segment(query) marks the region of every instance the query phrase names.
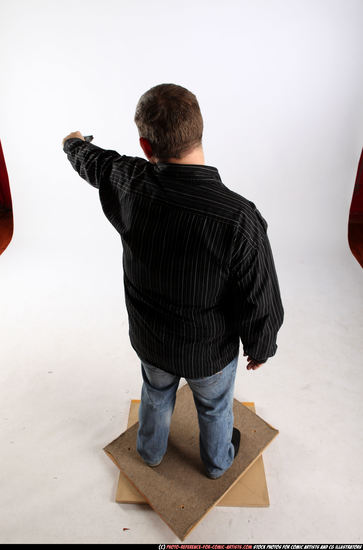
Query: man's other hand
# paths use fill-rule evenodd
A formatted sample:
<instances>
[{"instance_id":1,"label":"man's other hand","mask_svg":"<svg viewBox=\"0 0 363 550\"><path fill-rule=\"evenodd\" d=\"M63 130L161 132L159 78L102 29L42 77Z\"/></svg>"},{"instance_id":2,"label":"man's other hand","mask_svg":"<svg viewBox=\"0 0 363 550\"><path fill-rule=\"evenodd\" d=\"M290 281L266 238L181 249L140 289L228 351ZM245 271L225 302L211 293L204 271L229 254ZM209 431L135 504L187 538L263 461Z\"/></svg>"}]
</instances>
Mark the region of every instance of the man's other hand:
<instances>
[{"instance_id":1,"label":"man's other hand","mask_svg":"<svg viewBox=\"0 0 363 550\"><path fill-rule=\"evenodd\" d=\"M246 367L248 371L249 370L255 370L261 366L265 362L260 363L256 361L249 356L247 358L248 363ZM245 353L244 355L246 355Z\"/></svg>"},{"instance_id":2,"label":"man's other hand","mask_svg":"<svg viewBox=\"0 0 363 550\"><path fill-rule=\"evenodd\" d=\"M84 140L84 136L82 135L80 131L76 131L71 133L64 138L62 142L62 145L64 145L64 143L67 139L74 138L79 138L83 140Z\"/></svg>"}]
</instances>

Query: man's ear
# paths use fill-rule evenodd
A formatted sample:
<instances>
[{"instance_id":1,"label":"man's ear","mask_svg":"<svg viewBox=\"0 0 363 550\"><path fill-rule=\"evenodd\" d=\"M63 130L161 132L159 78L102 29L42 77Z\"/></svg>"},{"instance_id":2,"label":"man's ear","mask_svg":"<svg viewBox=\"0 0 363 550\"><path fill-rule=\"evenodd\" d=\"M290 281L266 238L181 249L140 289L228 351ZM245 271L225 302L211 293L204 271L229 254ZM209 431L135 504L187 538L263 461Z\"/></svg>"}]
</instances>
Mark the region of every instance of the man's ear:
<instances>
[{"instance_id":1,"label":"man's ear","mask_svg":"<svg viewBox=\"0 0 363 550\"><path fill-rule=\"evenodd\" d=\"M139 138L140 145L146 156L150 162L155 162L155 160L153 156L152 148L150 143L146 138L142 137Z\"/></svg>"}]
</instances>

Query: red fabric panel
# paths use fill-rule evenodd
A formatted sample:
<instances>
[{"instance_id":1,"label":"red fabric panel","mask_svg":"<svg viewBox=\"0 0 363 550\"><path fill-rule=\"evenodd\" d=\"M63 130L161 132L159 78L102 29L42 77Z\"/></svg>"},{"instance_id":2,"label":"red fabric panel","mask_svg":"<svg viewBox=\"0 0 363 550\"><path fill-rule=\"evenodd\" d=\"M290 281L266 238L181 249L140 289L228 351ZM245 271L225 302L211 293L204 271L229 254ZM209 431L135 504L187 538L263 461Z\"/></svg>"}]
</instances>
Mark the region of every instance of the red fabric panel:
<instances>
[{"instance_id":1,"label":"red fabric panel","mask_svg":"<svg viewBox=\"0 0 363 550\"><path fill-rule=\"evenodd\" d=\"M350 212L350 217L359 214L363 217L363 149L362 151L358 167L351 205Z\"/></svg>"},{"instance_id":2,"label":"red fabric panel","mask_svg":"<svg viewBox=\"0 0 363 550\"><path fill-rule=\"evenodd\" d=\"M358 167L349 216L348 231L348 241L352 253L363 268L363 149L362 151Z\"/></svg>"},{"instance_id":3,"label":"red fabric panel","mask_svg":"<svg viewBox=\"0 0 363 550\"><path fill-rule=\"evenodd\" d=\"M7 209L12 209L12 205L10 189L7 171L5 161L1 144L0 140L0 207Z\"/></svg>"},{"instance_id":4,"label":"red fabric panel","mask_svg":"<svg viewBox=\"0 0 363 550\"><path fill-rule=\"evenodd\" d=\"M0 256L8 245L12 238L13 232L13 217L11 196L7 170L0 140Z\"/></svg>"}]
</instances>

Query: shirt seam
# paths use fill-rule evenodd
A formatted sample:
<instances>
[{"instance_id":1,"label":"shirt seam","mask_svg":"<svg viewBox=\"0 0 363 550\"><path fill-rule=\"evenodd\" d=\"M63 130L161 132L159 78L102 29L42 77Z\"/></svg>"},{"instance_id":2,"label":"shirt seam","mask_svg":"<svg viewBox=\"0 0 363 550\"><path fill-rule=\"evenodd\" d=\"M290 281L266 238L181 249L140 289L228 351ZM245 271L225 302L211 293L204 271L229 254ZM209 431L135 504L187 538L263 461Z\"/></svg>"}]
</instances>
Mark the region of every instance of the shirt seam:
<instances>
[{"instance_id":1,"label":"shirt seam","mask_svg":"<svg viewBox=\"0 0 363 550\"><path fill-rule=\"evenodd\" d=\"M192 213L200 217L207 217L211 219L215 219L218 218L218 221L227 225L231 225L232 227L238 224L238 221L233 221L235 220L229 221L217 215L219 214L210 214L200 210L197 210L193 207L185 207L180 205L176 205L162 199L153 197L152 202L156 202L161 204L165 204L170 207L187 211ZM148 197L144 194L134 190L126 189L132 195L136 195L140 196L148 201ZM122 189L125 187L123 184Z\"/></svg>"}]
</instances>

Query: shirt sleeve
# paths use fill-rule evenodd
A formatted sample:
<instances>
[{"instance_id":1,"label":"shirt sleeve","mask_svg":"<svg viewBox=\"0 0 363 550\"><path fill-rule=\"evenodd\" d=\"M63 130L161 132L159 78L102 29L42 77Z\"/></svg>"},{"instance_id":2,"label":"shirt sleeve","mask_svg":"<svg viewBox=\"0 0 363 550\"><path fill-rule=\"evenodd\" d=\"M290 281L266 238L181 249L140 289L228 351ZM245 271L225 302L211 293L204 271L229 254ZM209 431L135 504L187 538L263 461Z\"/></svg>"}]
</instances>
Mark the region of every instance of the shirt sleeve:
<instances>
[{"instance_id":1,"label":"shirt sleeve","mask_svg":"<svg viewBox=\"0 0 363 550\"><path fill-rule=\"evenodd\" d=\"M101 181L109 176L112 170L113 162L122 157L117 151L103 149L92 143L83 140L79 138L69 138L64 142L63 149L66 154L68 159L73 167L83 179L95 188L100 189Z\"/></svg>"},{"instance_id":2,"label":"shirt sleeve","mask_svg":"<svg viewBox=\"0 0 363 550\"><path fill-rule=\"evenodd\" d=\"M104 214L121 235L124 225L122 219L122 211L124 203L124 198L136 176L140 176L148 166L150 164L145 159L135 156L120 155L117 151L105 149L97 146L90 142L85 141L80 138L68 138L63 145L63 149L66 154L69 161L78 174L91 185L99 190L99 197Z\"/></svg>"},{"instance_id":3,"label":"shirt sleeve","mask_svg":"<svg viewBox=\"0 0 363 550\"><path fill-rule=\"evenodd\" d=\"M276 343L277 334L283 322L284 314L277 275L270 243L267 234L267 223L256 208L252 217L254 221L252 235L247 235L238 227L230 267L231 278L234 300L234 306L238 325L239 333L245 353L258 362L262 363L275 354L278 347Z\"/></svg>"}]
</instances>

